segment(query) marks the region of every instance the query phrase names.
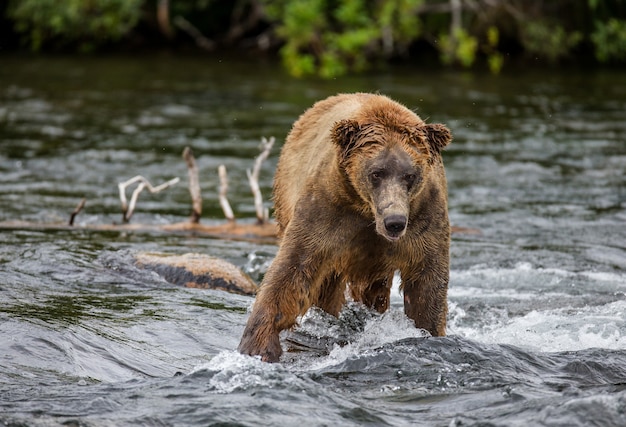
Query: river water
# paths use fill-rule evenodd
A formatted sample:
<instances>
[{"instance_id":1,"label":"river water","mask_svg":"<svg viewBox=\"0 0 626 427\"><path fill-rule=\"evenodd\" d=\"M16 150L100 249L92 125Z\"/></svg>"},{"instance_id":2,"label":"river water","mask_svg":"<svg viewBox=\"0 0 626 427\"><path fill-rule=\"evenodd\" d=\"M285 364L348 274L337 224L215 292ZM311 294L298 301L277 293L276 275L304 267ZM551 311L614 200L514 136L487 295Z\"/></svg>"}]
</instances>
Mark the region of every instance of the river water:
<instances>
[{"instance_id":1,"label":"river water","mask_svg":"<svg viewBox=\"0 0 626 427\"><path fill-rule=\"evenodd\" d=\"M466 426L479 425L626 426L626 74L622 71L557 70L511 71L500 76L436 70L393 69L381 74L325 81L290 80L276 64L218 56L195 58L154 55L143 57L0 57L0 222L19 220L42 224L63 223L83 196L87 200L73 230L17 225L0 229L0 426L212 425L321 425ZM478 229L481 233L453 235L447 338L429 338L411 326L402 312L402 296L394 289L390 311L381 316L349 303L338 319L312 309L301 319L300 327L282 337L289 349L280 364L266 364L235 352L253 298L218 291L180 288L133 264L133 254L144 251L178 254L197 252L225 258L259 280L278 249L270 244L215 239L190 233L95 231L87 226L121 221L117 184L140 173L155 185L178 176L182 182L160 194L141 194L132 223L165 224L187 220L191 210L186 167L181 155L184 146L192 147L200 169L206 225L223 221L217 200L217 165L225 164L230 176L229 199L241 222L254 218L254 205L245 179L262 136L275 136L278 142L260 176L268 207L272 175L281 143L296 117L315 101L337 92L380 91L406 104L429 121L448 123L455 140L443 154L448 174L451 221L454 225Z\"/></svg>"}]
</instances>

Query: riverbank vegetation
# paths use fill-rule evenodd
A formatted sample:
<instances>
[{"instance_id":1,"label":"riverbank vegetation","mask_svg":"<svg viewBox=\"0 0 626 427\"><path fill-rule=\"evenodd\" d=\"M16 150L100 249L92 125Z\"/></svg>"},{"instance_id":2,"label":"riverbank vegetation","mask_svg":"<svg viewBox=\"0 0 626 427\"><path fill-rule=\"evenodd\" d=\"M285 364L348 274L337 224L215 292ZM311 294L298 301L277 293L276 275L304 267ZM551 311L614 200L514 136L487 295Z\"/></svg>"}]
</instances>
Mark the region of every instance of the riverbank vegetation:
<instances>
[{"instance_id":1,"label":"riverbank vegetation","mask_svg":"<svg viewBox=\"0 0 626 427\"><path fill-rule=\"evenodd\" d=\"M327 78L371 69L391 61L441 63L448 66L467 68L485 66L495 74L504 68L524 61L552 65L578 63L626 65L626 0L288 0L237 0L229 2L212 0L0 0L0 51L25 49L37 52L92 52L151 48L184 49L191 47L207 51L224 49L257 52L279 56L287 70L294 76L316 75Z\"/></svg>"}]
</instances>

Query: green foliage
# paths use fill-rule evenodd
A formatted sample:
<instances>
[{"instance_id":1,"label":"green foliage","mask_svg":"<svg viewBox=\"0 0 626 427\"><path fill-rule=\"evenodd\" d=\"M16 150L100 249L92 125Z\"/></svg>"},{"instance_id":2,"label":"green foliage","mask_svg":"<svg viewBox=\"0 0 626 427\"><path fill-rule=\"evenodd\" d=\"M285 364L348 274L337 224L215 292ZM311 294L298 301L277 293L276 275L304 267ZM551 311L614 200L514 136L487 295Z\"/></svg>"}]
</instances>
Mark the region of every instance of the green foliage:
<instances>
[{"instance_id":1,"label":"green foliage","mask_svg":"<svg viewBox=\"0 0 626 427\"><path fill-rule=\"evenodd\" d=\"M582 33L577 31L570 32L566 32L563 26L542 21L532 21L524 24L522 28L521 42L528 53L546 59L551 63L555 63L562 58L568 55L572 49L582 41L583 37Z\"/></svg>"},{"instance_id":2,"label":"green foliage","mask_svg":"<svg viewBox=\"0 0 626 427\"><path fill-rule=\"evenodd\" d=\"M272 43L260 44L261 39L281 42L280 55L285 66L292 75L300 77L313 75L328 78L361 71L390 58L411 53L430 44L439 54L441 63L469 68L483 58L493 74L499 73L504 64L504 49L514 53L521 47L526 54L554 64L567 57L576 48L582 59L594 58L599 62L626 63L626 0L589 0L577 2L566 0L522 0L495 2L480 2L481 8L465 7L466 2L460 2L462 9L455 9L452 3L445 0L237 0L228 2L219 0L169 0L170 25L176 28L176 17L183 17L201 34L219 45L231 47L240 42L250 47L256 38L259 48L268 49L277 44ZM156 30L158 0L4 0L0 0L0 15L0 23L12 26L24 44L37 51L63 46L88 51L113 42L118 42L132 30L144 31L145 40L163 42ZM195 37L184 30L176 31L177 41L189 42ZM1 27L0 36L13 35L7 27ZM450 29L451 20L456 28Z\"/></svg>"},{"instance_id":3,"label":"green foliage","mask_svg":"<svg viewBox=\"0 0 626 427\"><path fill-rule=\"evenodd\" d=\"M16 30L20 33L24 34L32 50L37 51L41 50L43 46L51 42L68 43L78 43L78 47L84 51L92 50L95 46L120 39L139 21L143 0L11 0L8 9L8 16L14 20Z\"/></svg>"},{"instance_id":4,"label":"green foliage","mask_svg":"<svg viewBox=\"0 0 626 427\"><path fill-rule=\"evenodd\" d=\"M487 41L485 45L483 45L483 50L487 56L487 62L490 70L492 74L499 74L503 66L504 62L504 56L498 50L499 39L500 37L498 28L494 26L490 26L487 31Z\"/></svg>"},{"instance_id":5,"label":"green foliage","mask_svg":"<svg viewBox=\"0 0 626 427\"><path fill-rule=\"evenodd\" d=\"M499 74L504 64L504 56L499 52L495 52L487 56L487 61L489 69L492 74Z\"/></svg>"},{"instance_id":6,"label":"green foliage","mask_svg":"<svg viewBox=\"0 0 626 427\"><path fill-rule=\"evenodd\" d=\"M475 60L478 49L478 41L476 37L469 35L467 31L462 28L458 28L450 35L444 33L441 34L439 43L441 59L443 63L449 65L457 62L466 68L471 67Z\"/></svg>"},{"instance_id":7,"label":"green foliage","mask_svg":"<svg viewBox=\"0 0 626 427\"><path fill-rule=\"evenodd\" d=\"M456 28L451 35L444 33L441 34L439 41L440 56L442 63L449 65L457 63L466 68L472 67L479 53L486 55L489 70L494 74L498 74L501 70L504 63L504 56L498 51L498 47L500 36L498 28L494 26L487 27L484 43L480 44L478 37L471 35L463 28Z\"/></svg>"},{"instance_id":8,"label":"green foliage","mask_svg":"<svg viewBox=\"0 0 626 427\"><path fill-rule=\"evenodd\" d=\"M402 47L414 40L420 35L421 24L416 11L424 2L423 0L386 0L378 3L380 3L376 19L378 26L392 38L394 42L398 44Z\"/></svg>"},{"instance_id":9,"label":"green foliage","mask_svg":"<svg viewBox=\"0 0 626 427\"><path fill-rule=\"evenodd\" d=\"M598 61L606 63L613 60L620 61L626 60L626 21L613 18L606 22L596 22L595 27L595 31L591 34L591 39L595 47L595 54Z\"/></svg>"},{"instance_id":10,"label":"green foliage","mask_svg":"<svg viewBox=\"0 0 626 427\"><path fill-rule=\"evenodd\" d=\"M588 0L588 3L591 10L592 8L592 10L597 8L599 3L599 0Z\"/></svg>"},{"instance_id":11,"label":"green foliage","mask_svg":"<svg viewBox=\"0 0 626 427\"><path fill-rule=\"evenodd\" d=\"M373 59L389 56L400 51L420 34L420 23L416 11L424 0L263 0L267 15L277 23L277 33L285 43L281 50L283 62L291 74L298 77L314 75L330 78L350 72L364 70L371 64Z\"/></svg>"}]
</instances>

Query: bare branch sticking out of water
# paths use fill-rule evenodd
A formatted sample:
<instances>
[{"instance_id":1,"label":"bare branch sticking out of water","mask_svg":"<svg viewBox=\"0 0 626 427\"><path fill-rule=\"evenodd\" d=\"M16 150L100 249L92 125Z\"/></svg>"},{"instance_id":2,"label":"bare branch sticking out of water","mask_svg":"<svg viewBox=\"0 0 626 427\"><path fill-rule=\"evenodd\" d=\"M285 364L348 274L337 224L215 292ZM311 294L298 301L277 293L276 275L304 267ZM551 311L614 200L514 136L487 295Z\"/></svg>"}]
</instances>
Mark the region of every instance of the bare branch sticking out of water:
<instances>
[{"instance_id":1,"label":"bare branch sticking out of water","mask_svg":"<svg viewBox=\"0 0 626 427\"><path fill-rule=\"evenodd\" d=\"M170 41L175 36L170 23L170 4L169 0L158 0L157 5L157 20L158 26L162 34L166 36Z\"/></svg>"},{"instance_id":2,"label":"bare branch sticking out of water","mask_svg":"<svg viewBox=\"0 0 626 427\"><path fill-rule=\"evenodd\" d=\"M229 222L234 223L235 219L232 209L226 195L228 190L228 180L226 168L223 164L218 167L218 173L220 182L219 193L219 202L225 216Z\"/></svg>"},{"instance_id":3,"label":"bare branch sticking out of water","mask_svg":"<svg viewBox=\"0 0 626 427\"><path fill-rule=\"evenodd\" d=\"M259 177L262 164L267 158L275 141L275 137L271 137L268 139L262 136L261 153L255 160L253 171L247 170L248 179L254 198L257 220L260 225L267 222L269 218L269 213L268 209L264 208L263 203L262 195L259 184Z\"/></svg>"},{"instance_id":4,"label":"bare branch sticking out of water","mask_svg":"<svg viewBox=\"0 0 626 427\"><path fill-rule=\"evenodd\" d=\"M180 29L186 33L193 38L197 46L207 51L213 51L215 48L215 42L206 37L201 31L190 22L181 16L177 16L174 20L174 24Z\"/></svg>"},{"instance_id":5,"label":"bare branch sticking out of water","mask_svg":"<svg viewBox=\"0 0 626 427\"><path fill-rule=\"evenodd\" d=\"M184 147L183 156L188 168L189 184L189 189L192 200L192 214L190 220L193 223L199 223L202 212L202 200L199 179L198 169L192 151L189 147Z\"/></svg>"},{"instance_id":6,"label":"bare branch sticking out of water","mask_svg":"<svg viewBox=\"0 0 626 427\"><path fill-rule=\"evenodd\" d=\"M130 218L132 217L139 194L146 188L152 193L157 193L179 182L181 180L177 177L172 179L158 186L154 187L147 179L140 175L138 175L118 185L122 207L123 217L123 222L125 223L129 222ZM139 184L133 192L130 202L128 204L125 192L127 187L137 182L139 182Z\"/></svg>"},{"instance_id":7,"label":"bare branch sticking out of water","mask_svg":"<svg viewBox=\"0 0 626 427\"><path fill-rule=\"evenodd\" d=\"M73 226L75 218L78 214L84 207L86 202L86 198L82 198L82 199L71 214L68 224L69 226Z\"/></svg>"}]
</instances>

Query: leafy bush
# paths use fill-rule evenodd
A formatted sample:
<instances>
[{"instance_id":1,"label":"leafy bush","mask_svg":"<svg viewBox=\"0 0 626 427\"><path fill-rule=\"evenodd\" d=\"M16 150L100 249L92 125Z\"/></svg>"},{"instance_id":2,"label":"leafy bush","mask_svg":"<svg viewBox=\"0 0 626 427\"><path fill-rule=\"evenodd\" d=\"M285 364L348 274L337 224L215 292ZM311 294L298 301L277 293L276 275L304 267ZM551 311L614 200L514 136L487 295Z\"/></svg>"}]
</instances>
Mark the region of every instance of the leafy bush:
<instances>
[{"instance_id":1,"label":"leafy bush","mask_svg":"<svg viewBox=\"0 0 626 427\"><path fill-rule=\"evenodd\" d=\"M107 42L118 40L128 32L139 20L143 0L13 0L9 3L8 12L9 17L14 20L16 30L24 35L31 49L35 51L41 50L43 46L50 43L69 44L77 43L80 50L87 51Z\"/></svg>"},{"instance_id":2,"label":"leafy bush","mask_svg":"<svg viewBox=\"0 0 626 427\"><path fill-rule=\"evenodd\" d=\"M443 63L449 65L458 61L463 67L470 67L475 61L478 48L478 40L476 37L472 36L463 28L458 28L450 35L443 33L441 34L439 43L441 55L441 59Z\"/></svg>"},{"instance_id":3,"label":"leafy bush","mask_svg":"<svg viewBox=\"0 0 626 427\"><path fill-rule=\"evenodd\" d=\"M595 55L599 62L608 62L614 60L622 61L626 60L626 21L613 18L606 22L596 22L595 27L595 31L591 34L591 39L595 47Z\"/></svg>"},{"instance_id":4,"label":"leafy bush","mask_svg":"<svg viewBox=\"0 0 626 427\"><path fill-rule=\"evenodd\" d=\"M363 71L377 58L390 56L401 51L420 34L420 22L416 11L424 0L339 0L335 1L317 0L263 0L267 16L276 22L278 35L284 40L285 44L281 50L283 62L292 75L301 76L316 74L328 78L354 71Z\"/></svg>"},{"instance_id":5,"label":"leafy bush","mask_svg":"<svg viewBox=\"0 0 626 427\"><path fill-rule=\"evenodd\" d=\"M144 40L176 46L173 41L187 43L209 40L212 46L242 46L269 49L280 44L280 56L287 70L294 76L314 75L328 78L364 70L388 59L421 49L438 52L442 63L470 67L484 58L491 72L498 73L503 66L505 56L520 52L555 63L565 58L576 48L580 58L626 64L626 0L590 0L575 2L568 0L476 0L472 1L420 0L184 0L0 0L1 37L17 39L6 27L13 26L24 44L36 51L60 47L89 51L110 43L119 41L132 30L143 31ZM176 22L186 22L184 28Z\"/></svg>"},{"instance_id":6,"label":"leafy bush","mask_svg":"<svg viewBox=\"0 0 626 427\"><path fill-rule=\"evenodd\" d=\"M552 24L542 21L532 21L524 24L522 28L521 40L524 47L527 52L532 55L547 59L551 63L555 63L560 59L568 55L572 48L579 44L584 36L578 31L568 32L560 25Z\"/></svg>"}]
</instances>

